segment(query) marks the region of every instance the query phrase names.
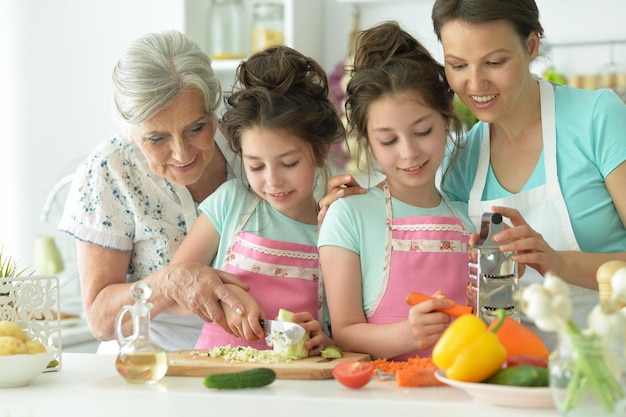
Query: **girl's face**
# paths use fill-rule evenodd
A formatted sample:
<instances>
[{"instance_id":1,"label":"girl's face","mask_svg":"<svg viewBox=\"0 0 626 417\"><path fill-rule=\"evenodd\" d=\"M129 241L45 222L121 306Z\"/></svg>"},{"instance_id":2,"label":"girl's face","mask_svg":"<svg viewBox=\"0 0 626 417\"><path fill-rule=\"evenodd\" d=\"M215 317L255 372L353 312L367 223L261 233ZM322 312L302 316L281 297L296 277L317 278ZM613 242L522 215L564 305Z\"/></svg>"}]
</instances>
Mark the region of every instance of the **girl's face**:
<instances>
[{"instance_id":1,"label":"girl's face","mask_svg":"<svg viewBox=\"0 0 626 417\"><path fill-rule=\"evenodd\" d=\"M254 127L243 131L241 138L241 148L244 167L250 185L254 192L283 214L293 219L304 223L315 224L317 220L317 207L314 199L313 192L316 170L316 164L309 144L285 130Z\"/></svg>"},{"instance_id":2,"label":"girl's face","mask_svg":"<svg viewBox=\"0 0 626 417\"><path fill-rule=\"evenodd\" d=\"M537 33L531 34L527 40L521 40L514 27L509 21L501 20L477 24L472 24L458 20L452 20L441 27L441 40L444 52L444 62L446 75L451 88L476 116L480 120L490 123L496 122L503 117L514 116L523 112L519 105L523 102L524 94L533 80L528 66L537 55L540 42Z\"/></svg>"},{"instance_id":3,"label":"girl's face","mask_svg":"<svg viewBox=\"0 0 626 417\"><path fill-rule=\"evenodd\" d=\"M424 105L421 99L413 95L403 94L401 95L387 95L371 103L368 109L367 120L368 141L375 157L386 176L393 196L407 203L427 207L433 202L439 203L431 199L436 195L435 182L435 175L445 156L445 146L448 124L445 118L437 111Z\"/></svg>"},{"instance_id":4,"label":"girl's face","mask_svg":"<svg viewBox=\"0 0 626 417\"><path fill-rule=\"evenodd\" d=\"M198 91L188 90L183 92L170 104L164 108L154 116L146 121L130 127L129 134L132 140L138 145L145 156L151 169L158 175L170 181L181 185L188 186L198 182L215 154L215 146L214 137L217 125L215 115L206 113L202 96Z\"/></svg>"}]
</instances>

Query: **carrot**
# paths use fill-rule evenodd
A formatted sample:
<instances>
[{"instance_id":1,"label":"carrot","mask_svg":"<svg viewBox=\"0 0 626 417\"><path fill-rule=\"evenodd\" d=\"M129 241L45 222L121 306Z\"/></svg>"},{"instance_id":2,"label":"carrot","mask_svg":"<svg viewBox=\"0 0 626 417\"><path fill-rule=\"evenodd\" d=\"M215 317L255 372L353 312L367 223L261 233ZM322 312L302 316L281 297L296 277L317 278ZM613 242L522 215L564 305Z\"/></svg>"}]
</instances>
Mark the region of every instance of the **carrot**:
<instances>
[{"instance_id":1,"label":"carrot","mask_svg":"<svg viewBox=\"0 0 626 417\"><path fill-rule=\"evenodd\" d=\"M411 387L421 387L445 385L437 379L434 374L437 368L436 368L414 369L405 369L396 371L396 382L398 386Z\"/></svg>"},{"instance_id":2,"label":"carrot","mask_svg":"<svg viewBox=\"0 0 626 417\"><path fill-rule=\"evenodd\" d=\"M434 375L437 368L430 357L426 358L414 357L404 361L390 361L386 359L378 359L373 361L375 368L382 377L380 381L395 379L397 385L407 387L419 387L443 385Z\"/></svg>"},{"instance_id":3,"label":"carrot","mask_svg":"<svg viewBox=\"0 0 626 417\"><path fill-rule=\"evenodd\" d=\"M506 317L496 334L501 343L505 348L507 352L507 357L518 355L529 355L538 356L547 359L549 352L546 346L540 337L531 330L510 317ZM494 325L495 321L488 326L490 330Z\"/></svg>"},{"instance_id":4,"label":"carrot","mask_svg":"<svg viewBox=\"0 0 626 417\"><path fill-rule=\"evenodd\" d=\"M445 308L437 310L447 314L454 317L458 317L464 314L472 314L473 310L472 306L466 306L455 303L452 307ZM406 296L406 300L407 304L413 306L425 301L435 298L419 292L411 292Z\"/></svg>"}]
</instances>

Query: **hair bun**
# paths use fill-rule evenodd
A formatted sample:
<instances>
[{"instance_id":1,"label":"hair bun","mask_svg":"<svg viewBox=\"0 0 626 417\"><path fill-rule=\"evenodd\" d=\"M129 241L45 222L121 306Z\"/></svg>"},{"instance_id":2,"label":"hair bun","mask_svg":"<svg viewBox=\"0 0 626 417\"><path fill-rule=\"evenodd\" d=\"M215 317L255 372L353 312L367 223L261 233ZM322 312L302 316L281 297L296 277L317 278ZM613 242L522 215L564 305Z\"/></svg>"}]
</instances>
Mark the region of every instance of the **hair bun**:
<instances>
[{"instance_id":1,"label":"hair bun","mask_svg":"<svg viewBox=\"0 0 626 417\"><path fill-rule=\"evenodd\" d=\"M325 71L315 61L286 46L276 46L264 50L253 55L246 61L241 63L237 71L237 81L244 88L248 89L258 87L267 89L276 94L286 94L292 91L315 96L320 95L325 96L328 90Z\"/></svg>"}]
</instances>

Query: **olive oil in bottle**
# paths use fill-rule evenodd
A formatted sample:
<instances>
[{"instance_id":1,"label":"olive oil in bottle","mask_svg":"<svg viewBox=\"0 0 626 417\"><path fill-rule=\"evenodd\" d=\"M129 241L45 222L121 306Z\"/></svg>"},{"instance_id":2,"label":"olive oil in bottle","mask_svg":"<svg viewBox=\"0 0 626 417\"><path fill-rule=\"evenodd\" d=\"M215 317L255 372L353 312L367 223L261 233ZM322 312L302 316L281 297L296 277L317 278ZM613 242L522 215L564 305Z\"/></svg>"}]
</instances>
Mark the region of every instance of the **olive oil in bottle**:
<instances>
[{"instance_id":1,"label":"olive oil in bottle","mask_svg":"<svg viewBox=\"0 0 626 417\"><path fill-rule=\"evenodd\" d=\"M115 363L117 372L129 383L146 384L158 382L165 376L168 366L166 353L158 344L150 339L149 328L151 303L146 302L151 294L151 289L148 284L140 281L131 286L131 294L135 300L135 305L123 307L118 315L116 325L117 338L121 347ZM126 312L129 312L133 321L133 334L126 338L122 332L122 319Z\"/></svg>"}]
</instances>

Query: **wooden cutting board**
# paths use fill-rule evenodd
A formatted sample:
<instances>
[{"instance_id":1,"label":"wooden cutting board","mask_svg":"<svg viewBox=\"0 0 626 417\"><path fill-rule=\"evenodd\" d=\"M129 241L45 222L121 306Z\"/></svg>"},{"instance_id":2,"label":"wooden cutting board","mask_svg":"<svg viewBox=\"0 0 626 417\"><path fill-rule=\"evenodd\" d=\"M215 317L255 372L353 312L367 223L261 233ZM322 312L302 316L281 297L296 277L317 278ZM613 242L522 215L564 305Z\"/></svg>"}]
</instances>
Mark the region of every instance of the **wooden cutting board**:
<instances>
[{"instance_id":1,"label":"wooden cutting board","mask_svg":"<svg viewBox=\"0 0 626 417\"><path fill-rule=\"evenodd\" d=\"M335 365L341 362L351 360L361 361L370 359L370 354L344 352L343 358L331 359L326 359L319 356L306 358L286 363L231 362L221 358L208 357L205 350L183 350L179 351L168 352L168 367L167 376L185 376L202 377L212 374L219 373L236 372L261 367L270 368L274 370L278 379L320 380L333 378L332 370Z\"/></svg>"}]
</instances>

